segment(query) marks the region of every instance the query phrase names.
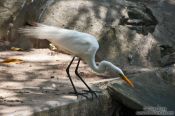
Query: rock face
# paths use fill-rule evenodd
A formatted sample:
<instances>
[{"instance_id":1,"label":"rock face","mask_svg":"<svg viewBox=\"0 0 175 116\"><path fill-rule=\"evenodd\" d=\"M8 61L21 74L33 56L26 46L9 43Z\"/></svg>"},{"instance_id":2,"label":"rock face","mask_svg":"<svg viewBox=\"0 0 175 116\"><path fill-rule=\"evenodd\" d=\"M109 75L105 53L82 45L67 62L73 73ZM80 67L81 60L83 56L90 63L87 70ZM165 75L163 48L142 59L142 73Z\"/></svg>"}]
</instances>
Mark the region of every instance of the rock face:
<instances>
[{"instance_id":1,"label":"rock face","mask_svg":"<svg viewBox=\"0 0 175 116\"><path fill-rule=\"evenodd\" d=\"M151 30L144 25L150 25L150 28L154 24L154 28L157 23L156 19L151 17L153 17L151 13L145 13L147 8L145 6L134 9L135 5L128 3L127 4L120 1L113 1L115 0L107 1L87 1L79 0L77 1L55 1L55 3L48 8L47 13L44 14L42 20L46 24L55 25L60 27L67 28L89 33L97 37L100 45L100 48L97 54L97 60L101 60L106 59L113 62L117 65L123 66L128 65L151 66L152 65L157 66L159 62L160 58L160 54L158 44L154 37L146 32L148 34L141 34L133 29L135 28L139 31L137 28L142 28L140 30ZM132 20L128 17L124 17L126 15L130 15L136 11L139 13L134 15L138 16L134 19L131 15ZM128 25L121 24L123 17L129 22L132 23ZM132 7L132 10L128 11L123 5L127 7ZM132 25L130 25L136 21L141 24ZM136 18L140 15L144 15L139 19ZM141 23L147 22L144 24Z\"/></svg>"},{"instance_id":2,"label":"rock face","mask_svg":"<svg viewBox=\"0 0 175 116\"><path fill-rule=\"evenodd\" d=\"M172 100L174 100L174 78L175 72L173 67L175 62L175 22L174 24L175 16L175 0L140 0L142 1L134 0L1 0L0 3L0 23L0 50L4 47L17 46L26 49L37 47L48 47L50 43L46 40L27 39L16 32L19 27L23 27L28 23L34 22L33 21L69 29L74 29L83 32L89 33L95 36L99 40L100 47L96 56L96 60L100 61L104 59L108 60L124 69L125 69L126 74L132 77L131 73L135 75L136 86L140 88L139 93L134 93L123 85L119 87L123 88L119 91L115 88L118 84L111 85L112 88L119 93L117 97L122 98L120 93L124 93L126 97L127 95L126 91L129 91L130 97L136 97L141 103L128 101L122 103L129 106L135 106L135 110L143 106L152 104L156 105L157 102L151 100L151 99L158 100L153 96L155 95L163 99L171 98L167 101L170 105L170 108L174 108ZM161 99L158 99L160 104L166 105L166 101L161 101ZM164 68L160 68L159 70L152 70L156 67L168 67ZM143 71L147 71L148 68L151 72L141 72ZM146 67L144 69L139 67ZM165 92L167 96L162 93ZM146 93L147 98L144 97ZM142 79L138 77L144 77ZM148 85L144 84L148 83Z\"/></svg>"},{"instance_id":3,"label":"rock face","mask_svg":"<svg viewBox=\"0 0 175 116\"><path fill-rule=\"evenodd\" d=\"M14 26L13 22L15 21L17 17L16 17L19 13L22 8L23 2L25 1L12 0L8 1L4 0L1 0L0 3L0 26L1 24L0 31L0 46L3 46L3 42L5 45L9 45L9 44L8 40L9 42L12 38L11 33L12 29Z\"/></svg>"},{"instance_id":4,"label":"rock face","mask_svg":"<svg viewBox=\"0 0 175 116\"><path fill-rule=\"evenodd\" d=\"M42 47L42 45L39 45L37 40L33 40L31 41L28 39L24 39L22 36L21 39L17 31L19 27L25 26L26 22L39 21L42 14L45 10L45 8L50 2L51 1L43 0L34 0L36 1L30 0L12 0L8 1L4 0L1 1L0 2L0 17L4 17L0 19L0 25L2 25L0 28L0 40L4 42L4 41L8 41L12 44L10 45L15 45L21 47L25 49L38 46L38 47ZM40 42L41 44L45 44L47 42ZM2 44L1 46L3 46ZM48 42L47 43L48 45Z\"/></svg>"},{"instance_id":5,"label":"rock face","mask_svg":"<svg viewBox=\"0 0 175 116\"><path fill-rule=\"evenodd\" d=\"M144 108L151 107L157 108L158 106L161 107L166 107L167 109L167 111L174 111L175 107L174 105L175 89L174 87L175 83L174 77L175 73L175 67L170 67L168 68L158 69L147 71L143 71L140 73L136 73L129 76L134 78L132 78L135 86L134 88L129 87L125 84L121 84L120 82L113 82L108 88L109 91L113 97L115 99L120 102L121 102L129 107L134 109L137 110L143 110ZM152 109L153 113L156 113L154 109Z\"/></svg>"},{"instance_id":6,"label":"rock face","mask_svg":"<svg viewBox=\"0 0 175 116\"><path fill-rule=\"evenodd\" d=\"M166 45L162 45L160 46L161 48L161 65L163 66L167 66L171 65L175 63L175 48L172 47L174 46Z\"/></svg>"},{"instance_id":7,"label":"rock face","mask_svg":"<svg viewBox=\"0 0 175 116\"><path fill-rule=\"evenodd\" d=\"M175 9L175 1L173 0L161 0L155 1L157 0L152 0L152 2L148 2L148 7L149 5L150 9L152 9L154 15L158 21L159 23L156 28L154 33L152 34L155 36L156 40L160 42L162 44L167 44L171 46L175 45L175 39L174 41L175 33L174 35L175 26L175 22L174 24L175 16L174 18L175 12L174 13ZM152 4L153 3L155 4Z\"/></svg>"},{"instance_id":8,"label":"rock face","mask_svg":"<svg viewBox=\"0 0 175 116\"><path fill-rule=\"evenodd\" d=\"M112 62L117 65L122 66L126 66L131 65L148 67L153 66L160 66L161 54L160 45L168 45L172 47L175 43L174 39L174 27L173 23L174 19L174 9L173 5L175 4L173 0L164 1L160 0L149 0L151 1L144 0L140 2L133 0L122 1L120 0L107 0L99 1L101 0L90 1L78 0L74 1L54 0L43 0L25 1L25 0L20 2L14 1L8 4L15 7L10 12L17 12L15 13L5 13L9 17L1 21L1 24L4 24L8 28L3 28L1 31L1 39L5 37L9 40L11 40L13 44L23 48L38 47L48 47L48 41L34 40L25 39L20 35L16 33L17 28L22 26L29 22L35 21L40 22L47 24L80 31L89 33L97 37L100 45L100 48L97 54L97 59L98 61L106 59ZM14 16L11 14L15 14L15 19L14 19L10 23L9 18ZM9 2L6 1L0 1L2 5ZM12 24L9 28L7 25L8 23ZM9 36L5 36L8 32Z\"/></svg>"}]
</instances>

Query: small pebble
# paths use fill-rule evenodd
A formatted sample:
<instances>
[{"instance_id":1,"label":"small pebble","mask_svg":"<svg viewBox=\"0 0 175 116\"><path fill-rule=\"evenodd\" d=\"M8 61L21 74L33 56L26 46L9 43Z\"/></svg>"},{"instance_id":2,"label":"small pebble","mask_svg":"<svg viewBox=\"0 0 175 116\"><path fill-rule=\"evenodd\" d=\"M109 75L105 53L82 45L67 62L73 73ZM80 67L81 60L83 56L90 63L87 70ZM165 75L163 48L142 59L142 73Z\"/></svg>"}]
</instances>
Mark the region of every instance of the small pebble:
<instances>
[{"instance_id":1,"label":"small pebble","mask_svg":"<svg viewBox=\"0 0 175 116\"><path fill-rule=\"evenodd\" d=\"M52 86L54 88L56 88L56 84L53 83Z\"/></svg>"},{"instance_id":2,"label":"small pebble","mask_svg":"<svg viewBox=\"0 0 175 116\"><path fill-rule=\"evenodd\" d=\"M13 27L15 25L13 23L9 23L9 27Z\"/></svg>"},{"instance_id":3,"label":"small pebble","mask_svg":"<svg viewBox=\"0 0 175 116\"><path fill-rule=\"evenodd\" d=\"M54 78L54 76L49 77L52 78Z\"/></svg>"}]
</instances>

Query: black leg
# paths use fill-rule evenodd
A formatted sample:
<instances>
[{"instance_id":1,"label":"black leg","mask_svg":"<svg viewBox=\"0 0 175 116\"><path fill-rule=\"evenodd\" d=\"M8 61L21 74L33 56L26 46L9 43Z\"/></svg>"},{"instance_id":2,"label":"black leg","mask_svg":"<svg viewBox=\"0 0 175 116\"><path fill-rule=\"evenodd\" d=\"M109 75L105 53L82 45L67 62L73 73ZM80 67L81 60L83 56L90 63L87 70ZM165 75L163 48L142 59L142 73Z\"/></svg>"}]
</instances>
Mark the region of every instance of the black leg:
<instances>
[{"instance_id":1,"label":"black leg","mask_svg":"<svg viewBox=\"0 0 175 116\"><path fill-rule=\"evenodd\" d=\"M74 56L70 63L66 69L67 74L72 85L75 93L76 95L77 91L73 82L70 75L69 71L70 67L73 62L75 58Z\"/></svg>"},{"instance_id":2,"label":"black leg","mask_svg":"<svg viewBox=\"0 0 175 116\"><path fill-rule=\"evenodd\" d=\"M74 94L76 94L78 98L79 94L80 95L86 98L88 97L84 95L86 93L79 93L76 89L71 77L69 71L70 67L73 62L75 58L74 56L70 63L66 69L67 74L72 85L74 90Z\"/></svg>"},{"instance_id":3,"label":"black leg","mask_svg":"<svg viewBox=\"0 0 175 116\"><path fill-rule=\"evenodd\" d=\"M92 95L93 97L93 93L97 98L96 92L95 94L95 91L92 90L82 78L79 74L78 72L78 68L80 63L80 58L79 58L75 71L75 73L79 78L85 85L88 89L89 91L86 92L90 92Z\"/></svg>"}]
</instances>

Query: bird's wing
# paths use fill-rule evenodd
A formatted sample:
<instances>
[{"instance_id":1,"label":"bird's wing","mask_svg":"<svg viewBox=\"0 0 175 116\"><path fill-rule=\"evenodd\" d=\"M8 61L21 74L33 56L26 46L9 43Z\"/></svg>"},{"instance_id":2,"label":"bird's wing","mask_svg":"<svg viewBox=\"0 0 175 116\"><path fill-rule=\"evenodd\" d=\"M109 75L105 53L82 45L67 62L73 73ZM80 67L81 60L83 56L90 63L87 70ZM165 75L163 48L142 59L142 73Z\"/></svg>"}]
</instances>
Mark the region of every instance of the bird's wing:
<instances>
[{"instance_id":1,"label":"bird's wing","mask_svg":"<svg viewBox=\"0 0 175 116\"><path fill-rule=\"evenodd\" d=\"M31 37L39 39L45 39L56 38L58 37L54 34L58 33L59 29L59 28L51 26L49 26L41 24L37 24L37 25L35 28L34 26L22 28L19 29L18 32L23 34L28 37Z\"/></svg>"},{"instance_id":2,"label":"bird's wing","mask_svg":"<svg viewBox=\"0 0 175 116\"><path fill-rule=\"evenodd\" d=\"M37 27L31 27L21 28L20 27L19 32L24 34L26 36L35 38L40 39L46 39L53 43L55 45L68 51L73 53L74 55L87 54L91 49L92 48L96 47L98 50L98 43L95 37L89 34L80 32L74 30L70 30L56 27L52 26L42 25L44 24L38 24Z\"/></svg>"}]
</instances>

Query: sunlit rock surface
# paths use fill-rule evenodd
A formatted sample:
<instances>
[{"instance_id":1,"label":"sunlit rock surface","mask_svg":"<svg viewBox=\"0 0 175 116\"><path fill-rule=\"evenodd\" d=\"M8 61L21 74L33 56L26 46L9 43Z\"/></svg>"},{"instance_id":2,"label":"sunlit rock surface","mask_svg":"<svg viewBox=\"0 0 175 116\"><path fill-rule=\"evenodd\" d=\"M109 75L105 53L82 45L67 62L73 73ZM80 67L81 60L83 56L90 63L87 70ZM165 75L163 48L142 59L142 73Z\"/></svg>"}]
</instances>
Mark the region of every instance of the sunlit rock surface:
<instances>
[{"instance_id":1,"label":"sunlit rock surface","mask_svg":"<svg viewBox=\"0 0 175 116\"><path fill-rule=\"evenodd\" d=\"M100 48L97 54L96 60L99 61L106 59L121 67L129 78L133 79L136 89L134 90L128 87L124 84L118 84L118 81L110 86L111 89L121 101L117 101L134 109L142 108L146 105L151 105L155 106L157 104L164 106L166 106L171 109L174 108L172 100L174 97L174 67L175 39L174 41L175 33L174 23L175 17L175 0L144 0L140 1L134 0L73 0L7 0L0 0L0 24L0 50L7 50L12 46L16 46L25 49L29 49L35 47L48 47L50 43L46 40L37 40L33 38L28 39L17 33L17 29L20 27L24 27L26 24L34 21L69 29L74 29L80 31L89 33L97 37L100 45ZM18 90L21 86L25 88L28 84L33 87L33 78L39 78L40 81L34 79L34 82L39 86L43 86L47 85L52 86L52 81L45 82L48 78L43 82L43 77L53 77L52 73L56 74L53 70L57 71L57 62L51 63L49 59L53 58L55 61L55 57L49 56L45 57L38 54L37 58L31 55L24 57L23 53L19 53L20 57L29 62L33 59L33 63L38 67L34 70L29 70L21 65L18 67L12 67L8 70L6 65L2 65L1 71L2 85L1 84L2 93L10 93L0 97L0 100L3 106L2 107L3 113L8 113L7 107L16 104L16 105L21 104L25 106L15 110L11 107L11 112L22 111L27 108L31 99L29 95L25 95L29 92L45 95L41 88L27 88L27 93L19 91L19 93L25 94L21 97L18 93ZM53 100L47 102L47 101L51 96L45 96L47 99L41 99L48 103L44 105L52 104L58 104ZM59 57L58 61L64 61L59 64L61 69L67 67L65 66L61 67L66 58ZM8 52L5 56L1 55L0 60L1 60L12 55ZM48 64L37 63L39 58L41 60L46 60ZM96 77L88 71L84 76ZM18 71L13 71L19 68L21 68L24 72L18 74ZM18 78L24 74L29 76L24 76L24 78ZM64 83L65 81L59 81L56 84ZM10 97L10 96L15 97L12 99L3 97ZM6 71L11 71L14 73L6 73ZM32 67L33 66L27 63L28 67ZM60 76L64 71L59 71ZM25 84L25 79L30 80ZM41 74L40 71L47 71ZM9 80L11 81L6 83L3 82ZM15 86L20 87L15 90ZM30 107L28 111L33 111ZM11 89L7 89L10 85ZM57 95L53 95L57 99ZM124 94L124 98L120 96ZM22 82L19 85L18 81ZM37 72L36 74L31 71ZM39 101L44 104L45 102ZM26 100L28 102L22 102ZM44 108L42 109L47 109L48 107Z\"/></svg>"},{"instance_id":2,"label":"sunlit rock surface","mask_svg":"<svg viewBox=\"0 0 175 116\"><path fill-rule=\"evenodd\" d=\"M0 63L0 116L9 116L13 115L18 116L30 116L28 115L42 116L46 115L50 116L54 115L59 116L68 116L72 115L87 116L98 116L96 115L104 116L111 115L113 109L110 107L113 107L111 98L105 89L109 80L109 79L102 76L98 76L92 72L90 68L85 64L81 62L79 70L85 81L95 90L102 90L102 92L97 94L98 98L93 95L89 94L85 94L84 93L85 97L81 96L77 96L71 93L73 89L69 79L68 78L65 70L70 61L72 57L68 55L56 53L47 49L33 49L30 51L6 51L0 52L0 62L7 58L15 58L22 59L24 62L20 64L4 64ZM87 89L81 81L75 76L74 72L74 68L77 66L74 62L71 68L71 73L73 81L76 87L79 92L83 92Z\"/></svg>"}]
</instances>

